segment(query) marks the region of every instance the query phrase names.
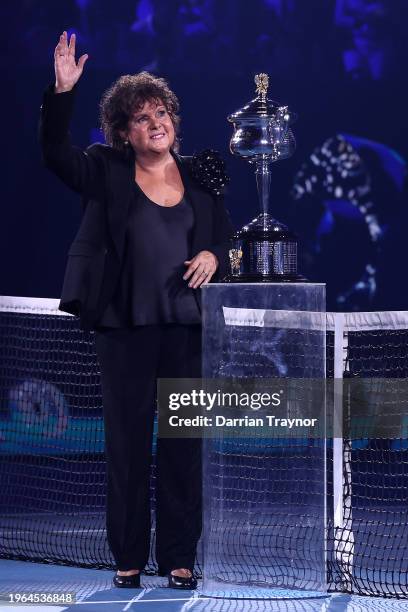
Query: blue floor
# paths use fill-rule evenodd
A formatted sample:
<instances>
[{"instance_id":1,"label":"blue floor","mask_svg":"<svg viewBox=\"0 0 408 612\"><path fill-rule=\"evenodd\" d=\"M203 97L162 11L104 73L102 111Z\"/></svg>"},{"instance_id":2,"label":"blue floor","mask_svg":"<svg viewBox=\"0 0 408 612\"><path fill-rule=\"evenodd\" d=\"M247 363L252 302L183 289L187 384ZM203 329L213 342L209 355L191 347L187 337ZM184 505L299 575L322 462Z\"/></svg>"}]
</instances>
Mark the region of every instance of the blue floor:
<instances>
[{"instance_id":1,"label":"blue floor","mask_svg":"<svg viewBox=\"0 0 408 612\"><path fill-rule=\"evenodd\" d=\"M189 611L200 612L259 612L263 611L302 612L361 612L365 611L408 612L408 601L388 599L341 595L335 594L327 598L300 600L251 601L221 600L201 598L199 592L170 590L166 586L166 578L142 577L143 590L116 589L111 585L112 571L96 570L16 561L0 560L0 611L9 612L14 607L18 612L31 611L57 612L76 609L85 612L115 612L132 610L138 612L185 612ZM6 605L4 599L10 593L39 593L43 592L76 593L76 605L22 605L14 606Z\"/></svg>"}]
</instances>

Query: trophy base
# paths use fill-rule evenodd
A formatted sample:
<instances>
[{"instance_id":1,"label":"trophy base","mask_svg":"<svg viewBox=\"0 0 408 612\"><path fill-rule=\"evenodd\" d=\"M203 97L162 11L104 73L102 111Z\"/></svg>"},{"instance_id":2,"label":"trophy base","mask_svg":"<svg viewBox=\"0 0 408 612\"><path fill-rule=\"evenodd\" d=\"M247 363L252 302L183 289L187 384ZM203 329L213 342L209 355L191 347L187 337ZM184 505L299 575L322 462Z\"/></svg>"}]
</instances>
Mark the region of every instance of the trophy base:
<instances>
[{"instance_id":1,"label":"trophy base","mask_svg":"<svg viewBox=\"0 0 408 612\"><path fill-rule=\"evenodd\" d=\"M221 282L240 283L290 283L311 282L300 274L276 274L244 273L234 275L230 274L223 278Z\"/></svg>"}]
</instances>

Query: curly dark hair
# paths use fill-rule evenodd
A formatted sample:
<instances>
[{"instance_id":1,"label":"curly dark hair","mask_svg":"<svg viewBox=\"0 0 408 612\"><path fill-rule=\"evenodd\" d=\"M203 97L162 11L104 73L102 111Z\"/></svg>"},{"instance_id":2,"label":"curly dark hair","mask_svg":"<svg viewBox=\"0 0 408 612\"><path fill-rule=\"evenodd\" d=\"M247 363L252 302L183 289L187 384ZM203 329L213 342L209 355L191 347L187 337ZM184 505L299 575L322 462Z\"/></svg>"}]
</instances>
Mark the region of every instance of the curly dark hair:
<instances>
[{"instance_id":1,"label":"curly dark hair","mask_svg":"<svg viewBox=\"0 0 408 612\"><path fill-rule=\"evenodd\" d=\"M129 148L124 142L119 132L127 129L129 121L135 112L144 106L144 102L154 100L161 101L165 106L174 126L176 138L172 148L177 151L179 146L178 133L180 121L179 112L179 103L175 93L170 89L166 80L144 71L133 75L124 75L118 78L103 95L100 102L100 116L102 129L104 133L106 142L115 149L125 153Z\"/></svg>"}]
</instances>

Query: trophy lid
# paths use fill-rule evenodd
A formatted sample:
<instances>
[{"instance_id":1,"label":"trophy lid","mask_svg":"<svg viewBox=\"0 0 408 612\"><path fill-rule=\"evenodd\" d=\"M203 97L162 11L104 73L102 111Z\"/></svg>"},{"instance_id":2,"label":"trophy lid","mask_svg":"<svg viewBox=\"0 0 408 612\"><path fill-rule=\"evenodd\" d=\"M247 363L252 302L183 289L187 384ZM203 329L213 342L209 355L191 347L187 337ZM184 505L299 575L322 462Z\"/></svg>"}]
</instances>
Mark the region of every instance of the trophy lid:
<instances>
[{"instance_id":1,"label":"trophy lid","mask_svg":"<svg viewBox=\"0 0 408 612\"><path fill-rule=\"evenodd\" d=\"M280 114L284 115L289 124L293 123L297 116L289 110L287 106L283 106L274 100L267 98L267 92L269 85L269 76L265 73L260 73L255 76L256 90L257 96L242 108L228 116L228 121L233 122L250 119L269 118L273 118Z\"/></svg>"}]
</instances>

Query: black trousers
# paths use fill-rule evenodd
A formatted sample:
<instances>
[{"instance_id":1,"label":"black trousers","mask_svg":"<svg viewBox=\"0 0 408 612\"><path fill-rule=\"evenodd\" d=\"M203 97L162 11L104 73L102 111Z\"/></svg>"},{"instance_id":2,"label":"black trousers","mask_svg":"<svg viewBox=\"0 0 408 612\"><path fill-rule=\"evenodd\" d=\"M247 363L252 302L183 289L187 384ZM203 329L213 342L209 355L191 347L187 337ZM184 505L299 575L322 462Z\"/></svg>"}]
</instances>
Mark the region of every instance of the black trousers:
<instances>
[{"instance_id":1,"label":"black trousers","mask_svg":"<svg viewBox=\"0 0 408 612\"><path fill-rule=\"evenodd\" d=\"M107 505L106 520L108 542L118 570L143 569L149 557L151 524L150 509L150 472L157 378L201 377L201 327L182 325L151 325L131 328L99 328L95 333L96 349L101 371L101 377L107 464ZM170 439L158 438L157 443L156 525L156 555L160 574L164 575L173 569L183 567L193 570L197 543L201 533L201 439Z\"/></svg>"}]
</instances>

